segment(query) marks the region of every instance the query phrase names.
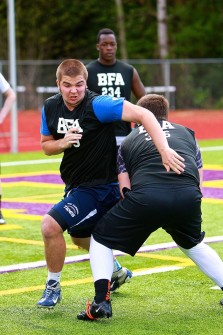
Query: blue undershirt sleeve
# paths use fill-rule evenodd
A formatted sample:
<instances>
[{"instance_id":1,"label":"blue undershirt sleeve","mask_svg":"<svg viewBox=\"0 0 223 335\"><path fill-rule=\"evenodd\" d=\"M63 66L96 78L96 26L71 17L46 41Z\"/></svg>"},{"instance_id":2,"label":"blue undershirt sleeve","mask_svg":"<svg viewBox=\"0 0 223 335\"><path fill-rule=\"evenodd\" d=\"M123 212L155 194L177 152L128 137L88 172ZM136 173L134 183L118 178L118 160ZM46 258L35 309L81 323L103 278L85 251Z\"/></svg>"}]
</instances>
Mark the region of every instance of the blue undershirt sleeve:
<instances>
[{"instance_id":1,"label":"blue undershirt sleeve","mask_svg":"<svg viewBox=\"0 0 223 335\"><path fill-rule=\"evenodd\" d=\"M124 98L115 98L111 96L102 95L98 96L94 99L92 104L94 112L98 120L102 123L106 123L123 120L122 119L122 113Z\"/></svg>"},{"instance_id":2,"label":"blue undershirt sleeve","mask_svg":"<svg viewBox=\"0 0 223 335\"><path fill-rule=\"evenodd\" d=\"M51 134L48 128L46 120L45 111L43 106L42 111L41 118L41 122L40 133L43 135L47 136L51 135Z\"/></svg>"}]
</instances>

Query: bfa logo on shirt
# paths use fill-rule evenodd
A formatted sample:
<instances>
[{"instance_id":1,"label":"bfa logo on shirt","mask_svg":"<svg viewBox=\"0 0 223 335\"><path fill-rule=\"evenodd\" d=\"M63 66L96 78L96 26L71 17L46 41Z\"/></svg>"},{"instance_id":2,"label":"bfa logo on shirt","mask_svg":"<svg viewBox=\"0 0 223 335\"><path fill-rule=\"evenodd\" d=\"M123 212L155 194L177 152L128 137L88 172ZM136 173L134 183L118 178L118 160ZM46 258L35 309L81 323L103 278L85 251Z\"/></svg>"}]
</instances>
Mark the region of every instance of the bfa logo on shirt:
<instances>
[{"instance_id":1,"label":"bfa logo on shirt","mask_svg":"<svg viewBox=\"0 0 223 335\"><path fill-rule=\"evenodd\" d=\"M125 83L121 73L99 73L97 74L98 80L98 87L99 87L101 91L100 94L103 95L107 95L119 98L120 97L122 96L121 91L121 87L125 87Z\"/></svg>"},{"instance_id":2,"label":"bfa logo on shirt","mask_svg":"<svg viewBox=\"0 0 223 335\"><path fill-rule=\"evenodd\" d=\"M57 133L64 134L66 134L69 129L72 128L78 128L77 132L79 133L83 132L83 130L80 126L79 123L79 119L73 120L75 119L65 119L61 117L58 120ZM78 139L75 144L73 144L74 147L78 147L80 146L80 142Z\"/></svg>"},{"instance_id":3,"label":"bfa logo on shirt","mask_svg":"<svg viewBox=\"0 0 223 335\"><path fill-rule=\"evenodd\" d=\"M165 120L162 120L161 127L165 134L166 138L167 138L171 136L169 130L170 129L175 129L175 127L169 122ZM139 134L140 134L144 133L147 141L151 141L152 139L149 134L148 134L143 126L140 126L139 129Z\"/></svg>"},{"instance_id":4,"label":"bfa logo on shirt","mask_svg":"<svg viewBox=\"0 0 223 335\"><path fill-rule=\"evenodd\" d=\"M99 73L97 74L98 80L98 86L124 86L125 84L121 73Z\"/></svg>"},{"instance_id":5,"label":"bfa logo on shirt","mask_svg":"<svg viewBox=\"0 0 223 335\"><path fill-rule=\"evenodd\" d=\"M69 129L72 128L76 127L79 128L78 132L82 132L83 131L79 124L79 119L73 120L75 119L65 119L61 117L60 117L58 121L57 132L58 133L62 134L66 134Z\"/></svg>"}]
</instances>

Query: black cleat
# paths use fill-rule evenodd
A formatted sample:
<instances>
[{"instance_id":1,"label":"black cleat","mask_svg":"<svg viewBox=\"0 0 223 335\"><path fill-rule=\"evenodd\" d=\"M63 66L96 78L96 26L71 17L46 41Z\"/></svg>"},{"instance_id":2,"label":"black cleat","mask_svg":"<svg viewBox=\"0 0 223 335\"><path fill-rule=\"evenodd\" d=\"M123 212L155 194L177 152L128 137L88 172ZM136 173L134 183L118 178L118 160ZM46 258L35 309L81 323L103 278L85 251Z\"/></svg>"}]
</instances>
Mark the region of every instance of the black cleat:
<instances>
[{"instance_id":1,"label":"black cleat","mask_svg":"<svg viewBox=\"0 0 223 335\"><path fill-rule=\"evenodd\" d=\"M97 304L94 300L92 303L92 304L88 301L86 308L87 309L81 312L77 315L78 320L89 321L98 320L96 319L103 318L108 318L112 317L112 310L111 301L109 300L105 300L100 303Z\"/></svg>"},{"instance_id":2,"label":"black cleat","mask_svg":"<svg viewBox=\"0 0 223 335\"><path fill-rule=\"evenodd\" d=\"M223 307L223 299L221 300L220 301L220 305L222 305Z\"/></svg>"}]
</instances>

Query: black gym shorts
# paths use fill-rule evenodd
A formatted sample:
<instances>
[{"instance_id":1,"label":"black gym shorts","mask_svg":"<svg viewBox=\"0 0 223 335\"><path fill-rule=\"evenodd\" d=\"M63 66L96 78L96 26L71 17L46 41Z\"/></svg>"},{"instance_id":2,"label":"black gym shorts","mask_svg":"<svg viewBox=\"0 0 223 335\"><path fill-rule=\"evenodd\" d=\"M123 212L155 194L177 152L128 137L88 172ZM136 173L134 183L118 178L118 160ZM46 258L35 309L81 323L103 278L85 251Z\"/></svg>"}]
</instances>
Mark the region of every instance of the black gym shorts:
<instances>
[{"instance_id":1,"label":"black gym shorts","mask_svg":"<svg viewBox=\"0 0 223 335\"><path fill-rule=\"evenodd\" d=\"M186 249L189 249L195 246L203 240L205 234L201 232L201 203L202 195L198 186L178 185L154 185L149 187L145 186L135 190L128 191L125 195L125 199L119 202L100 219L93 231L93 236L96 241L112 249L119 250L134 256L135 254L152 232L156 231L158 228L162 228L171 235L174 241L180 246Z\"/></svg>"}]
</instances>

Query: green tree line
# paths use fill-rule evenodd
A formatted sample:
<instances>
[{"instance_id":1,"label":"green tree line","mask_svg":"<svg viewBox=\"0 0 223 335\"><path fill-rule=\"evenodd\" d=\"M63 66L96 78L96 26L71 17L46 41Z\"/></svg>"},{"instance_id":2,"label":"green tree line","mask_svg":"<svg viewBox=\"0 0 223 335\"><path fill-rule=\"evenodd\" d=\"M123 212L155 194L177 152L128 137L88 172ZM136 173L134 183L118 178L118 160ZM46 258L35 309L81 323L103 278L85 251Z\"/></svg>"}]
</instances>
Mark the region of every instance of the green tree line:
<instances>
[{"instance_id":1,"label":"green tree line","mask_svg":"<svg viewBox=\"0 0 223 335\"><path fill-rule=\"evenodd\" d=\"M49 59L54 60L66 58L92 59L97 57L97 52L95 48L97 31L102 28L108 27L114 30L119 38L118 30L117 9L114 0L109 1L101 0L26 0L15 0L16 50L17 60L45 60ZM167 0L167 17L166 22L168 30L168 58L172 59L187 58L223 58L223 36L222 32L223 20L223 0ZM157 0L122 0L125 29L127 54L129 59L155 59L159 58L157 30ZM7 12L7 0L1 0L0 5L0 60L8 60L8 35Z\"/></svg>"}]
</instances>

